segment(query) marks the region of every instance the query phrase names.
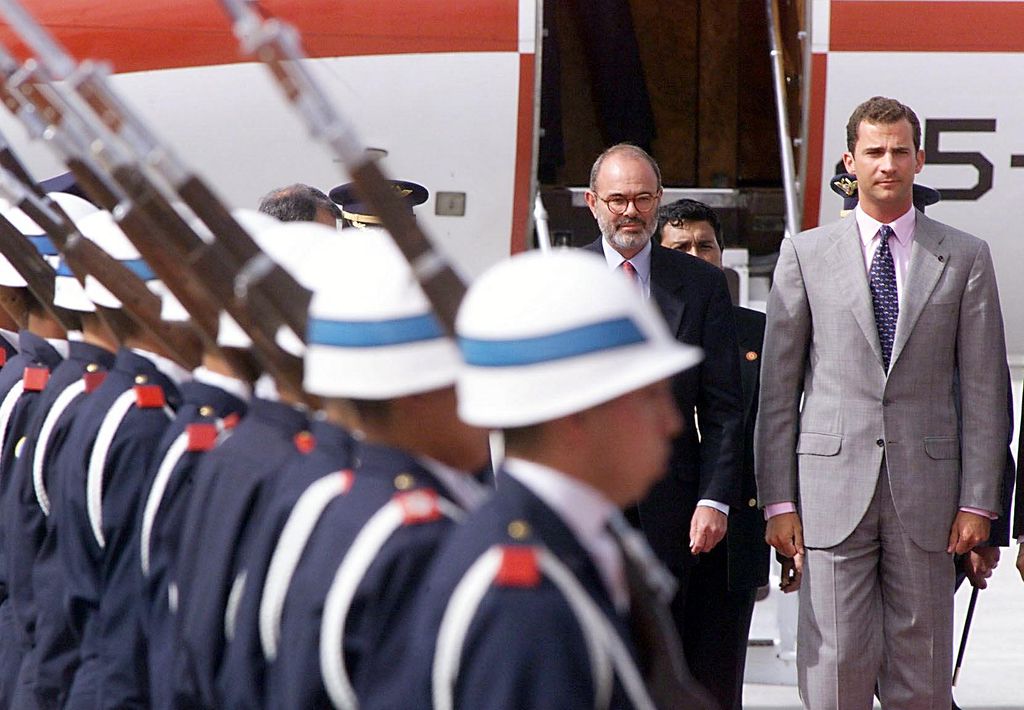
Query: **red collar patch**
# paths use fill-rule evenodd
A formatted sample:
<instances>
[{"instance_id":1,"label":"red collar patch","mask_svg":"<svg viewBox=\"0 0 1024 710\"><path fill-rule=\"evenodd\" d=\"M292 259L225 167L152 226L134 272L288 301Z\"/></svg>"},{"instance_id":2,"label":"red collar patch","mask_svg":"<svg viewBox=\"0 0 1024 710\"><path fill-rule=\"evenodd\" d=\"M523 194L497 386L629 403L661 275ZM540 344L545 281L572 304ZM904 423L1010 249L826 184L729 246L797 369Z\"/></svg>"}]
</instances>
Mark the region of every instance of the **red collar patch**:
<instances>
[{"instance_id":1,"label":"red collar patch","mask_svg":"<svg viewBox=\"0 0 1024 710\"><path fill-rule=\"evenodd\" d=\"M50 373L49 369L44 366L26 366L23 372L23 391L36 392L42 391L45 387L49 378Z\"/></svg>"},{"instance_id":2,"label":"red collar patch","mask_svg":"<svg viewBox=\"0 0 1024 710\"><path fill-rule=\"evenodd\" d=\"M134 388L136 396L136 405L140 408L160 408L165 406L166 402L163 390L160 385L144 384L136 384Z\"/></svg>"},{"instance_id":3,"label":"red collar patch","mask_svg":"<svg viewBox=\"0 0 1024 710\"><path fill-rule=\"evenodd\" d=\"M188 440L187 452L203 452L211 450L215 446L219 432L217 427L214 423L200 422L187 424L186 429Z\"/></svg>"},{"instance_id":4,"label":"red collar patch","mask_svg":"<svg viewBox=\"0 0 1024 710\"><path fill-rule=\"evenodd\" d=\"M83 372L83 378L85 385L85 392L90 393L94 392L104 382L108 372L103 371Z\"/></svg>"},{"instance_id":5,"label":"red collar patch","mask_svg":"<svg viewBox=\"0 0 1024 710\"><path fill-rule=\"evenodd\" d=\"M421 524L435 521L443 517L438 501L438 494L433 490L424 488L404 493L396 494L393 499L401 507L403 514L403 525Z\"/></svg>"},{"instance_id":6,"label":"red collar patch","mask_svg":"<svg viewBox=\"0 0 1024 710\"><path fill-rule=\"evenodd\" d=\"M495 578L495 584L500 587L513 587L530 588L537 587L540 582L540 572L536 549L528 546L507 546L502 548L502 560Z\"/></svg>"},{"instance_id":7,"label":"red collar patch","mask_svg":"<svg viewBox=\"0 0 1024 710\"><path fill-rule=\"evenodd\" d=\"M293 436L293 442L297 450L303 454L307 454L314 450L316 445L316 441L314 435L308 431L301 431Z\"/></svg>"},{"instance_id":8,"label":"red collar patch","mask_svg":"<svg viewBox=\"0 0 1024 710\"><path fill-rule=\"evenodd\" d=\"M228 430L232 430L239 424L241 417L237 412L233 412L227 416L223 418L222 423L224 429Z\"/></svg>"}]
</instances>

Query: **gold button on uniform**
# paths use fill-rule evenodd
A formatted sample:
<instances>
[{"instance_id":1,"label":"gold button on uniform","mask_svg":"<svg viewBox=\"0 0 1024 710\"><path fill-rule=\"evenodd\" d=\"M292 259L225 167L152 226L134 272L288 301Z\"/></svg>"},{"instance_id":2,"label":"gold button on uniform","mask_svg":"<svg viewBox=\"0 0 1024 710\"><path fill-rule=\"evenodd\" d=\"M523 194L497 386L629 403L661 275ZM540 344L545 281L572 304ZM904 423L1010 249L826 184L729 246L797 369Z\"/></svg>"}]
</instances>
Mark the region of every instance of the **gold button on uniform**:
<instances>
[{"instance_id":1,"label":"gold button on uniform","mask_svg":"<svg viewBox=\"0 0 1024 710\"><path fill-rule=\"evenodd\" d=\"M207 405L203 405L205 406L200 407L199 412L200 416L207 417L213 416L214 412L213 408Z\"/></svg>"},{"instance_id":2,"label":"gold button on uniform","mask_svg":"<svg viewBox=\"0 0 1024 710\"><path fill-rule=\"evenodd\" d=\"M394 485L398 490L403 491L410 489L414 484L414 479L412 475L407 473L402 473L395 477L394 481Z\"/></svg>"},{"instance_id":3,"label":"gold button on uniform","mask_svg":"<svg viewBox=\"0 0 1024 710\"><path fill-rule=\"evenodd\" d=\"M752 498L748 500L748 506L754 508L757 506L757 502L756 498Z\"/></svg>"},{"instance_id":4,"label":"gold button on uniform","mask_svg":"<svg viewBox=\"0 0 1024 710\"><path fill-rule=\"evenodd\" d=\"M146 384L148 381L148 376L140 374L135 377L134 380L135 384L140 385Z\"/></svg>"},{"instance_id":5,"label":"gold button on uniform","mask_svg":"<svg viewBox=\"0 0 1024 710\"><path fill-rule=\"evenodd\" d=\"M86 366L85 371L91 373L99 371L99 365L96 363L91 363Z\"/></svg>"},{"instance_id":6,"label":"gold button on uniform","mask_svg":"<svg viewBox=\"0 0 1024 710\"><path fill-rule=\"evenodd\" d=\"M510 522L507 529L509 536L517 540L521 540L528 536L530 532L529 524L522 520L515 520Z\"/></svg>"},{"instance_id":7,"label":"gold button on uniform","mask_svg":"<svg viewBox=\"0 0 1024 710\"><path fill-rule=\"evenodd\" d=\"M756 361L759 356L757 352L753 351L748 351L745 356L746 360L750 362Z\"/></svg>"}]
</instances>

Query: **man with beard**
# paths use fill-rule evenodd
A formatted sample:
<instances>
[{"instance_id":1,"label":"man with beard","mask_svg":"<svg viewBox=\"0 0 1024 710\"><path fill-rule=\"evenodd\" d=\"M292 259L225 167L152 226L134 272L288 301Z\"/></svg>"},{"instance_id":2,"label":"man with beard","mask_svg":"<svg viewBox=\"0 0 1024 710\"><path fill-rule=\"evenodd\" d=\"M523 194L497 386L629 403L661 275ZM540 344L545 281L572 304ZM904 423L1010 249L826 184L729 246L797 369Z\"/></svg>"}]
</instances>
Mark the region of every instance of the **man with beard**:
<instances>
[{"instance_id":1,"label":"man with beard","mask_svg":"<svg viewBox=\"0 0 1024 710\"><path fill-rule=\"evenodd\" d=\"M701 555L714 549L725 535L730 507L739 503L739 469L743 414L737 344L731 300L723 272L709 263L651 242L657 226L659 201L662 194L660 171L653 157L634 145L620 144L607 149L593 164L586 199L603 236L584 248L604 256L609 267L623 272L647 298L653 299L677 341L703 348L704 362L674 378L673 394L684 421L683 432L676 437L667 473L638 505L627 511L627 517L644 531L654 550L679 582L679 589L670 608L686 648L688 633L705 633L716 621L698 618L707 611L686 593L691 584L698 585L707 565L700 565ZM703 666L690 658L691 669L699 682L712 687L714 678L702 677Z\"/></svg>"}]
</instances>

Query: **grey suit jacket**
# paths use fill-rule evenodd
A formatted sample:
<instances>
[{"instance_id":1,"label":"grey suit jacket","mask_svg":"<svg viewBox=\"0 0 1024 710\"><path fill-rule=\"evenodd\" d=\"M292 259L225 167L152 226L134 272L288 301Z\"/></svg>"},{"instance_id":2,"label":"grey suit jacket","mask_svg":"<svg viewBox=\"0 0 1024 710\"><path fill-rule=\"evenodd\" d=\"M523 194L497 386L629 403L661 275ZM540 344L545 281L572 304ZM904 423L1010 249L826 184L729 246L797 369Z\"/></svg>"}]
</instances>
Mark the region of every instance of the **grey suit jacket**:
<instances>
[{"instance_id":1,"label":"grey suit jacket","mask_svg":"<svg viewBox=\"0 0 1024 710\"><path fill-rule=\"evenodd\" d=\"M855 216L783 240L768 305L755 454L759 504L797 501L808 547L831 547L843 541L861 520L871 500L885 454L893 501L904 529L918 546L930 551L944 550L958 505L998 511L1007 437L1006 396L1007 367L1002 320L990 251L983 241L919 214L902 298L889 373L885 373ZM959 370L963 429L958 433L954 378Z\"/></svg>"}]
</instances>

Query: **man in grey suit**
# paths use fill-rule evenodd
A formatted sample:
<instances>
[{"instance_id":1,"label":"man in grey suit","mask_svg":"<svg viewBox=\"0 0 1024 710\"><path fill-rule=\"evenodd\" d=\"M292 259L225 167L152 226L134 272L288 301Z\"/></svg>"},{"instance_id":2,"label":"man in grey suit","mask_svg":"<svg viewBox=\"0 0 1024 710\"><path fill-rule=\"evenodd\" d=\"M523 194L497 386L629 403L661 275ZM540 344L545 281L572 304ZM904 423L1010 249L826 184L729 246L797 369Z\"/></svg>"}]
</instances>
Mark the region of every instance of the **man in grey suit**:
<instances>
[{"instance_id":1,"label":"man in grey suit","mask_svg":"<svg viewBox=\"0 0 1024 710\"><path fill-rule=\"evenodd\" d=\"M988 247L983 241L930 219L912 207L913 180L924 164L919 121L911 109L894 100L875 96L857 108L848 121L845 167L858 178L858 208L838 223L805 232L783 242L768 307L755 452L758 493L768 517L766 540L802 568L798 638L798 676L802 699L808 708L870 708L876 677L883 707L946 710L951 704L953 552L963 554L987 538L999 501L1007 435L1005 342L994 272ZM958 433L958 404L964 421Z\"/></svg>"}]
</instances>

